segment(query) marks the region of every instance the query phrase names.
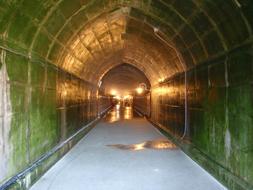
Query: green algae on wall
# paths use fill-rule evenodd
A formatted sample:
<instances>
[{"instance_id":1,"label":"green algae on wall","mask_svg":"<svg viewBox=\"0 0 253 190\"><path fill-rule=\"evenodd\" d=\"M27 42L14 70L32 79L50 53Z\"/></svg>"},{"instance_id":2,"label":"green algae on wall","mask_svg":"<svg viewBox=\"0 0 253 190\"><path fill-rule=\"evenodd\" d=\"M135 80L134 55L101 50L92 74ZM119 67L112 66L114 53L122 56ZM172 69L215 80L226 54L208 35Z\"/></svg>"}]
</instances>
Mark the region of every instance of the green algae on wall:
<instances>
[{"instance_id":1,"label":"green algae on wall","mask_svg":"<svg viewBox=\"0 0 253 190\"><path fill-rule=\"evenodd\" d=\"M82 69L76 69L77 64L69 65L70 74L62 71L61 52L72 53L69 49L72 44L71 37L76 38L79 34L78 30L85 24L105 12L114 10L124 5L122 10L138 21L137 27L128 27L126 33L135 33L140 30L149 30L148 28L140 27L139 23L147 23L163 32L179 52L189 68L188 77L189 120L188 137L193 145L235 175L252 184L252 149L247 145L252 145L252 63L252 49L251 54L245 49L239 52L227 55L230 49L237 49L239 44L252 42L253 11L252 10L253 4L251 0L238 1L210 0L205 1L173 0L166 1L158 0L127 0L115 1L109 0L75 1L63 0L59 1L51 0L1 0L0 5L0 44L2 49L7 49L5 66L10 80L6 83L0 83L9 85L12 114L7 120L11 119L10 137L12 156L10 176L25 168L30 163L57 143L62 141L96 116L97 111L95 87L72 75L73 73L80 77L80 73L92 74L80 71L92 70L93 64L83 64ZM164 89L152 92L152 118L168 128L172 134L180 137L183 133L184 127L184 95L183 76L179 76L163 84ZM204 166L215 173L233 189L240 189L232 179L217 169L216 165L211 162L205 162ZM203 66L202 68L197 65L222 55L228 57ZM173 71L180 71L175 67L169 67L174 64L174 60L161 67ZM6 119L1 112L0 117L1 130L6 127L2 125ZM97 46L89 46L90 52L96 52ZM63 83L67 90L58 89ZM73 98L72 92L77 93L79 98ZM43 135L47 136L51 139L44 139ZM56 64L59 68L52 66Z\"/></svg>"},{"instance_id":2,"label":"green algae on wall","mask_svg":"<svg viewBox=\"0 0 253 190\"><path fill-rule=\"evenodd\" d=\"M183 97L183 83L178 82L178 76L176 76L152 90L152 112L151 119L165 127L167 132L176 137L186 151L205 168L232 190L249 189L253 187L253 152L251 146L253 142L253 88L252 84L253 74L253 55L251 46L247 46L236 51L232 52L226 57L218 59L210 63L200 65L189 71L187 75L188 117L188 125L186 142L180 140L184 130L184 112L181 112L182 104L178 101L179 97Z\"/></svg>"},{"instance_id":3,"label":"green algae on wall","mask_svg":"<svg viewBox=\"0 0 253 190\"><path fill-rule=\"evenodd\" d=\"M1 50L1 67L0 71L1 75L1 89L0 104L1 144L0 148L1 154L1 183L16 174L22 171L51 150L57 145L72 135L82 127L95 119L99 110L102 111L110 105L110 100L105 98L103 105L98 111L97 107L97 96L96 87L90 83L86 82L47 63L35 61L21 55L13 53L5 50ZM49 164L49 166L43 165L40 170L30 176L25 177L28 186L35 180L53 164ZM57 161L66 151L57 154L53 162ZM81 135L64 150L67 150L77 142Z\"/></svg>"}]
</instances>

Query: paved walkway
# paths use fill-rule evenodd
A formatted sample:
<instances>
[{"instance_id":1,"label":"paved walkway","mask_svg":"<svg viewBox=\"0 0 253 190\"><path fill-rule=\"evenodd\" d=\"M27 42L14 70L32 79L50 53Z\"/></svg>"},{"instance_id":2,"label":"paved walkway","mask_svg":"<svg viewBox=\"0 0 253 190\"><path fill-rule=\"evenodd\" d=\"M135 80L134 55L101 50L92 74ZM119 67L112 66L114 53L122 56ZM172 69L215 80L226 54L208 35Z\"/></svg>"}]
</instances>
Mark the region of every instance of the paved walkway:
<instances>
[{"instance_id":1,"label":"paved walkway","mask_svg":"<svg viewBox=\"0 0 253 190\"><path fill-rule=\"evenodd\" d=\"M220 190L225 189L217 181L185 155L184 153L167 140L148 122L145 119L134 116L130 108L120 109L115 109L86 136L67 154L48 171L31 189L34 190Z\"/></svg>"}]
</instances>

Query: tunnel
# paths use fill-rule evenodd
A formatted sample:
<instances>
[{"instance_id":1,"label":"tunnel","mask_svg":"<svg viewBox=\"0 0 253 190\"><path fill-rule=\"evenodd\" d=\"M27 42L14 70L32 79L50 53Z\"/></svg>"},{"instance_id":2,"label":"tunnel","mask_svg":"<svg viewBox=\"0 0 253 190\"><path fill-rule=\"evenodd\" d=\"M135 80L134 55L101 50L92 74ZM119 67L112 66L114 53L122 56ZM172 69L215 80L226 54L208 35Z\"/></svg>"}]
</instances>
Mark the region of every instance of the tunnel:
<instances>
[{"instance_id":1,"label":"tunnel","mask_svg":"<svg viewBox=\"0 0 253 190\"><path fill-rule=\"evenodd\" d=\"M60 175L52 170L60 164L69 171L66 179L62 177L52 189L64 189L59 185L72 184L72 189L101 189L129 189L193 189L208 189L253 190L253 46L253 0L0 0L0 189L28 189L46 181L48 172L55 178ZM84 160L69 168L67 163L74 163L77 155ZM109 172L101 178L90 178L104 172ZM79 172L73 172L75 167L84 169L78 176ZM100 188L89 184L101 184ZM141 181L145 184L151 186L140 186ZM44 186L36 189L51 189ZM208 185L211 180L216 186ZM116 179L111 182L109 176ZM98 144L104 140L106 144ZM90 150L94 145L99 146ZM82 151L79 155L76 150Z\"/></svg>"}]
</instances>

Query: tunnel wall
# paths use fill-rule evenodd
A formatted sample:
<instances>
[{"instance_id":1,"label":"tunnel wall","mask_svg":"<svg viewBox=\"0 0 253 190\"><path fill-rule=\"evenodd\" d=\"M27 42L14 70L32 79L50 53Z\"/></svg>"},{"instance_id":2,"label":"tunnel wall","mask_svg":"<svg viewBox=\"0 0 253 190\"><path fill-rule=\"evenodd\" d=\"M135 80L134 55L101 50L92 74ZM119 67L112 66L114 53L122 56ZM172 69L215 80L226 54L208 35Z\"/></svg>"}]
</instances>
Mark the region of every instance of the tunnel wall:
<instances>
[{"instance_id":1,"label":"tunnel wall","mask_svg":"<svg viewBox=\"0 0 253 190\"><path fill-rule=\"evenodd\" d=\"M102 105L98 107L98 99L96 86L82 80L46 62L33 60L23 55L0 48L0 53L1 57L0 62L0 155L0 186L13 176L27 168L33 169L21 176L25 178L14 181L13 186L18 189L27 188L55 162L69 150L88 130L79 131L84 126L91 122L97 117L98 113L104 111L111 104L109 98L104 97Z\"/></svg>"},{"instance_id":2,"label":"tunnel wall","mask_svg":"<svg viewBox=\"0 0 253 190\"><path fill-rule=\"evenodd\" d=\"M179 137L183 135L184 129L184 120L185 98L185 91L184 80L185 82L184 75L178 75L173 77L157 86L152 89L151 102L151 111L152 109L151 116L152 120L158 123L163 126L166 126L166 130L172 135L176 137Z\"/></svg>"},{"instance_id":3,"label":"tunnel wall","mask_svg":"<svg viewBox=\"0 0 253 190\"><path fill-rule=\"evenodd\" d=\"M151 4L145 12L154 17L143 16L142 11L133 12L140 20L144 20L161 29L180 52L188 67L197 66L188 72L189 126L187 138L196 151L192 153L208 170L215 174L233 189L243 189L238 186L246 187L252 183L251 163L252 159L252 148L247 147L248 143L252 144L252 113L251 68L252 50L249 46L244 49L227 53L233 48L238 50L238 44L252 42L252 4L250 0L240 1L226 1L222 0L212 1L170 1L119 1L124 2L143 5ZM1 173L0 182L4 180L26 167L42 153L46 152L63 139L78 130L78 125L85 124L95 116L95 89L87 83L54 67L46 62L46 57L56 65L61 51L67 51L69 38L73 35L75 29L72 25L79 27L81 21L86 18L86 3L91 1L42 1L15 1L0 1L1 6L0 11L1 22L0 35L0 47L8 49L8 52L1 50L1 54L0 123L1 127L0 134L0 169ZM182 101L183 90L177 86L183 76L178 75L152 90L152 120L159 124L170 133L180 137L183 132L184 115ZM100 6L106 1L93 1L95 6L88 6L88 18L104 11L106 6ZM58 80L67 81L73 90L66 89L62 93L58 91L59 84L64 84ZM68 61L66 61L69 70L77 71L71 73L79 73L78 64L70 66ZM77 10L81 3L85 9L71 18L70 16ZM78 99L73 98L72 91L78 93ZM205 162L205 158L196 155L206 155L210 162ZM168 89L170 93L166 94L162 88L173 87ZM214 57L220 57L210 62L205 60ZM83 114L88 110L94 110L88 115ZM154 71L161 72L156 68L164 68L156 66ZM142 28L138 22L136 28ZM55 35L62 28L59 36ZM70 50L66 55L72 55ZM158 60L156 64L163 65ZM222 159L222 154L227 156Z\"/></svg>"},{"instance_id":4,"label":"tunnel wall","mask_svg":"<svg viewBox=\"0 0 253 190\"><path fill-rule=\"evenodd\" d=\"M187 72L187 88L188 110L188 127L185 140L181 140L184 130L184 74L180 74L171 78L152 89L152 109L151 120L157 124L168 136L173 136L175 141L179 143L182 148L208 171L232 190L253 189L253 153L252 149L253 139L253 90L252 86L253 70L253 56L252 45L246 45L214 60L197 66Z\"/></svg>"},{"instance_id":5,"label":"tunnel wall","mask_svg":"<svg viewBox=\"0 0 253 190\"><path fill-rule=\"evenodd\" d=\"M148 117L150 117L151 110L150 109L151 104L150 106L151 101L150 98L150 93L149 93L145 95L133 96L133 105L135 109L143 114Z\"/></svg>"},{"instance_id":6,"label":"tunnel wall","mask_svg":"<svg viewBox=\"0 0 253 190\"><path fill-rule=\"evenodd\" d=\"M107 96L107 95L101 93L100 95L99 93L98 104L98 113L103 114L104 111L109 107L113 105L113 100L111 96Z\"/></svg>"},{"instance_id":7,"label":"tunnel wall","mask_svg":"<svg viewBox=\"0 0 253 190\"><path fill-rule=\"evenodd\" d=\"M61 133L62 131L61 138L64 139L71 135L75 132L82 126L87 124L96 118L98 111L97 105L97 101L96 88L92 85L82 80L77 78L70 74L61 71L58 75L58 81L57 88L58 86L57 95L58 104L57 108L58 114L60 118L59 124L61 127Z\"/></svg>"}]
</instances>

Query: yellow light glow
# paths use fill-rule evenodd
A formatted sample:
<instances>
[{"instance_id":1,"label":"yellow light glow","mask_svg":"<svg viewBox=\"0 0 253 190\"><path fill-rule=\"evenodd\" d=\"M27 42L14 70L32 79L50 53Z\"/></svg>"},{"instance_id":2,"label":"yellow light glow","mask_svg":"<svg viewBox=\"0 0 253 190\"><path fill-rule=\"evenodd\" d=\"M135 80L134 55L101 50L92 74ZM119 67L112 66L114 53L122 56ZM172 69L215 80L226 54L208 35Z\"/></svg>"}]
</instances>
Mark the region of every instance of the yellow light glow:
<instances>
[{"instance_id":1,"label":"yellow light glow","mask_svg":"<svg viewBox=\"0 0 253 190\"><path fill-rule=\"evenodd\" d=\"M133 97L130 95L126 95L122 98L125 99L131 99Z\"/></svg>"},{"instance_id":2,"label":"yellow light glow","mask_svg":"<svg viewBox=\"0 0 253 190\"><path fill-rule=\"evenodd\" d=\"M114 97L118 100L120 100L122 98L119 96Z\"/></svg>"},{"instance_id":3,"label":"yellow light glow","mask_svg":"<svg viewBox=\"0 0 253 190\"><path fill-rule=\"evenodd\" d=\"M117 95L117 91L113 89L110 91L110 94L114 96Z\"/></svg>"},{"instance_id":4,"label":"yellow light glow","mask_svg":"<svg viewBox=\"0 0 253 190\"><path fill-rule=\"evenodd\" d=\"M120 104L117 104L116 106L116 110L119 110L120 108Z\"/></svg>"},{"instance_id":5,"label":"yellow light glow","mask_svg":"<svg viewBox=\"0 0 253 190\"><path fill-rule=\"evenodd\" d=\"M144 90L143 88L139 87L137 89L136 87L136 91L138 94L142 94Z\"/></svg>"},{"instance_id":6,"label":"yellow light glow","mask_svg":"<svg viewBox=\"0 0 253 190\"><path fill-rule=\"evenodd\" d=\"M131 107L126 107L124 111L124 119L132 119L133 115L132 116L132 111Z\"/></svg>"},{"instance_id":7,"label":"yellow light glow","mask_svg":"<svg viewBox=\"0 0 253 190\"><path fill-rule=\"evenodd\" d=\"M164 78L160 78L158 81L159 83L164 82Z\"/></svg>"},{"instance_id":8,"label":"yellow light glow","mask_svg":"<svg viewBox=\"0 0 253 190\"><path fill-rule=\"evenodd\" d=\"M109 113L110 117L109 115L108 119L109 117L108 121L109 123L113 123L120 120L120 104L117 104L115 109L114 109L110 112Z\"/></svg>"},{"instance_id":9,"label":"yellow light glow","mask_svg":"<svg viewBox=\"0 0 253 190\"><path fill-rule=\"evenodd\" d=\"M137 144L133 145L133 150L143 150L144 148L145 143L139 143L141 144Z\"/></svg>"},{"instance_id":10,"label":"yellow light glow","mask_svg":"<svg viewBox=\"0 0 253 190\"><path fill-rule=\"evenodd\" d=\"M62 94L65 98L67 95L67 91L65 90L63 90Z\"/></svg>"}]
</instances>

